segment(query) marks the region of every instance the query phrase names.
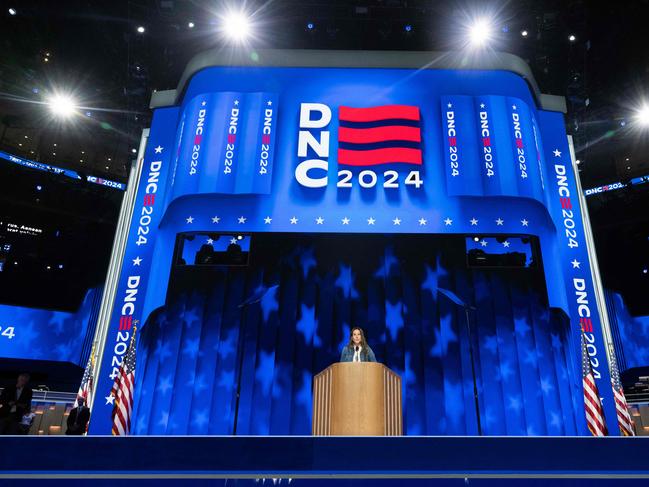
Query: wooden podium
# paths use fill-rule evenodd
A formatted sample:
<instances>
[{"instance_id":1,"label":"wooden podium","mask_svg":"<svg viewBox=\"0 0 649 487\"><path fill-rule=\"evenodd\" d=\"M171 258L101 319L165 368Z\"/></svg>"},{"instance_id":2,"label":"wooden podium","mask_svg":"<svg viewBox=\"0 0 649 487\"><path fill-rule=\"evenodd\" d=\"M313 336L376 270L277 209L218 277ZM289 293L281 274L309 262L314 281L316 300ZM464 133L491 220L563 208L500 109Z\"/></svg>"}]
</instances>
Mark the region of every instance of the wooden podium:
<instances>
[{"instance_id":1,"label":"wooden podium","mask_svg":"<svg viewBox=\"0 0 649 487\"><path fill-rule=\"evenodd\" d=\"M328 436L332 435L355 436L402 436L401 378L382 364L373 362L341 362L332 365L314 377L313 392L313 415L312 434Z\"/></svg>"}]
</instances>

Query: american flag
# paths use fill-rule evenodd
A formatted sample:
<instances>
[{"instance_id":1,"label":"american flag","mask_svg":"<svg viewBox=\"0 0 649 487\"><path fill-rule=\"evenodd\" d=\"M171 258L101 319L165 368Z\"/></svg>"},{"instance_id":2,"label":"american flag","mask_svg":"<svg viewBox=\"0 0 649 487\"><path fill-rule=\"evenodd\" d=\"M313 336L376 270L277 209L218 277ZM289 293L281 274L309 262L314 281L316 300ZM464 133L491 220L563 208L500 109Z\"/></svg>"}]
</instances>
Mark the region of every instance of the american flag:
<instances>
[{"instance_id":1,"label":"american flag","mask_svg":"<svg viewBox=\"0 0 649 487\"><path fill-rule=\"evenodd\" d=\"M617 365L614 353L611 353L611 373L612 385L616 407L616 411L619 429L623 436L635 436L633 425L629 412L625 396L620 379L619 371Z\"/></svg>"},{"instance_id":2,"label":"american flag","mask_svg":"<svg viewBox=\"0 0 649 487\"><path fill-rule=\"evenodd\" d=\"M588 428L593 436L607 436L608 434L602 405L589 357L583 332L581 335L582 357L582 376L585 412L587 421Z\"/></svg>"},{"instance_id":3,"label":"american flag","mask_svg":"<svg viewBox=\"0 0 649 487\"><path fill-rule=\"evenodd\" d=\"M94 350L94 346L93 349L84 372L80 386L77 395L77 399L75 399L74 408L78 407L78 398L84 398L86 406L89 406L91 402L93 393L93 380L95 361Z\"/></svg>"},{"instance_id":4,"label":"american flag","mask_svg":"<svg viewBox=\"0 0 649 487\"><path fill-rule=\"evenodd\" d=\"M136 359L136 343L135 339L136 331L136 327L134 327L130 343L126 352L121 366L116 377L110 394L114 397L114 406L112 414L113 423L112 428L112 435L129 435L131 415L133 408Z\"/></svg>"}]
</instances>

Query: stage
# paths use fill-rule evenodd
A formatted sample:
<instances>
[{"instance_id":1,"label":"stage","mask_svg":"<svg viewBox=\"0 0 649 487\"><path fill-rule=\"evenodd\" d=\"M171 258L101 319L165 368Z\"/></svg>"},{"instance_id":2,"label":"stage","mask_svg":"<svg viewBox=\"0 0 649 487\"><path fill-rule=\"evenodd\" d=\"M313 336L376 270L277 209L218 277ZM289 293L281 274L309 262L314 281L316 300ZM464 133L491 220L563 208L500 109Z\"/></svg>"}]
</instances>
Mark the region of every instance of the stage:
<instances>
[{"instance_id":1,"label":"stage","mask_svg":"<svg viewBox=\"0 0 649 487\"><path fill-rule=\"evenodd\" d=\"M303 479L347 479L362 478L388 479L517 478L517 485L541 478L581 478L598 479L649 478L649 442L642 438L530 437L318 437L295 436L241 437L236 436L62 437L4 437L0 460L0 478L117 478L168 479L172 478L217 479L292 479L291 483L299 483Z\"/></svg>"}]
</instances>

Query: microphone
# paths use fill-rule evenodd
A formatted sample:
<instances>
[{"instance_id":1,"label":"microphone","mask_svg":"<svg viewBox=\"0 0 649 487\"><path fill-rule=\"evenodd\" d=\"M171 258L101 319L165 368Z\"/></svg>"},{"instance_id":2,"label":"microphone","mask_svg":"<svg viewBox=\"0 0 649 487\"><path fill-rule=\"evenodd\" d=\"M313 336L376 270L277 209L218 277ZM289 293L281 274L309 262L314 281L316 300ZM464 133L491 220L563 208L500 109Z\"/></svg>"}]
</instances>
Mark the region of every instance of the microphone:
<instances>
[{"instance_id":1,"label":"microphone","mask_svg":"<svg viewBox=\"0 0 649 487\"><path fill-rule=\"evenodd\" d=\"M357 344L355 347L355 351L358 352L359 351L359 347Z\"/></svg>"}]
</instances>

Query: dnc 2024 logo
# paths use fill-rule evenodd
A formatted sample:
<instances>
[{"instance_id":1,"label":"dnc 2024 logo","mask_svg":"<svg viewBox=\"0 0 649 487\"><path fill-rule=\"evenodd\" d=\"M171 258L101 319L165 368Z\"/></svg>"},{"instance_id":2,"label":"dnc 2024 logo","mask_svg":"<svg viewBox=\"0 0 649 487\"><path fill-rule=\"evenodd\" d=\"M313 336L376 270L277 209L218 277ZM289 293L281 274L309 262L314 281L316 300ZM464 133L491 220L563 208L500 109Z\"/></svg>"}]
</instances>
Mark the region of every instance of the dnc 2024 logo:
<instances>
[{"instance_id":1,"label":"dnc 2024 logo","mask_svg":"<svg viewBox=\"0 0 649 487\"><path fill-rule=\"evenodd\" d=\"M337 161L339 166L346 166L354 168L373 167L372 169L363 169L356 173L349 169L339 169L336 187L341 188L351 188L355 183L364 188L376 187L382 171L383 188L399 188L401 184L420 188L423 184L418 168L411 170L407 174L391 169L377 172L374 167L389 164L405 164L419 167L423 164L421 130L421 117L419 107L406 105L386 105L366 108L339 107L339 119ZM329 106L319 103L301 103L300 110L298 144L297 155L300 161L295 170L295 177L299 185L309 188L322 188L327 186L329 181L330 135L328 128L332 118L332 111Z\"/></svg>"}]
</instances>

